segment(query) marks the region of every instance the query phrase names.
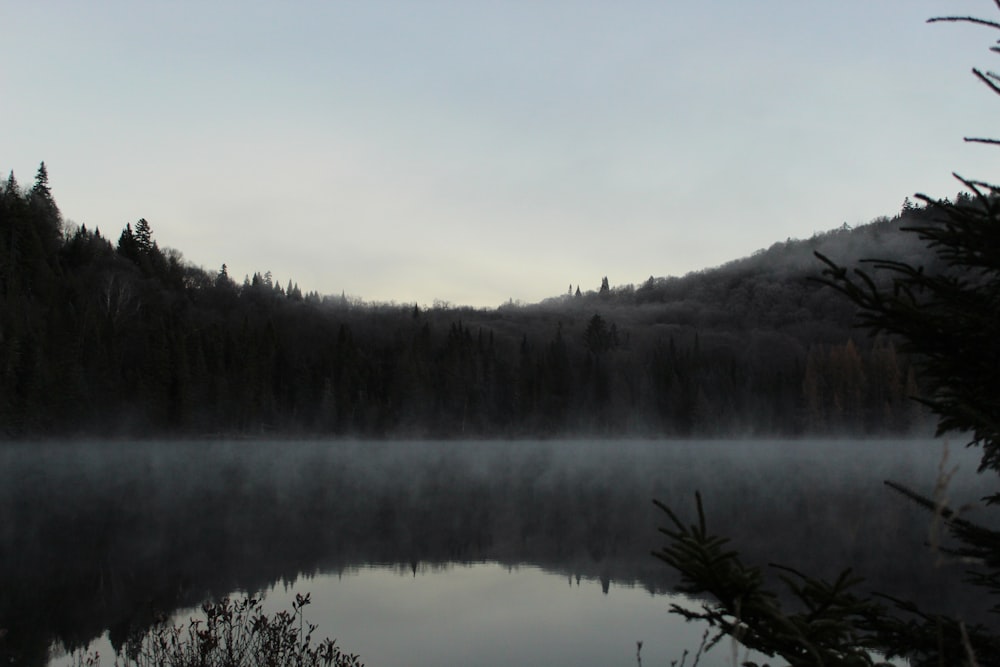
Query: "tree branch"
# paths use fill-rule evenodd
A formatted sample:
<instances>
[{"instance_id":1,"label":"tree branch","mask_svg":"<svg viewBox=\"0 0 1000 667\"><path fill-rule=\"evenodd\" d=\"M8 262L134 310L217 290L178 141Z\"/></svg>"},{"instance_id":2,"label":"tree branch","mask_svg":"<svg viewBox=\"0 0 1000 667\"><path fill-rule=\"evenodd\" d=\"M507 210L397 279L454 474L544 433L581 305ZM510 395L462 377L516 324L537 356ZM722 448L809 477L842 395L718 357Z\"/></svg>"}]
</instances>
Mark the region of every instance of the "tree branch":
<instances>
[{"instance_id":1,"label":"tree branch","mask_svg":"<svg viewBox=\"0 0 1000 667\"><path fill-rule=\"evenodd\" d=\"M947 22L965 22L988 26L993 28L1000 29L1000 23L970 16L946 16L944 17L936 17L928 19L926 23ZM998 7L1000 7L1000 2L998 2Z\"/></svg>"}]
</instances>

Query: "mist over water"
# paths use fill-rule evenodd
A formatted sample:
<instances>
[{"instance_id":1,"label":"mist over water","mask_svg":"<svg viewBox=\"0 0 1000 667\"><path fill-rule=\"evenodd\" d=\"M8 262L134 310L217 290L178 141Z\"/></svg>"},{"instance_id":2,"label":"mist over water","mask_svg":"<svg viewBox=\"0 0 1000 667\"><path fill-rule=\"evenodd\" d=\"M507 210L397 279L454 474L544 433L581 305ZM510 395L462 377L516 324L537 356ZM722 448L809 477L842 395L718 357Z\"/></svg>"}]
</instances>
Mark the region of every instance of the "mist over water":
<instances>
[{"instance_id":1,"label":"mist over water","mask_svg":"<svg viewBox=\"0 0 1000 667\"><path fill-rule=\"evenodd\" d=\"M670 570L649 554L664 544L656 528L668 520L650 501L656 497L694 521L694 491L702 492L710 529L730 537L749 563L779 562L831 578L848 564L868 580L863 586L973 616L986 605L961 596L956 567L937 568L927 548L929 516L881 484L890 478L923 493L932 492L942 447L930 441L590 441L534 442L220 442L25 444L0 448L0 626L9 630L1 650L27 664L45 664L50 641L77 648L106 632L114 646L147 627L160 612L168 614L235 591L270 590L277 599L287 584L313 594L314 610L336 606L341 616L308 614L322 635L337 637L345 650L354 651L341 601L349 587L355 599L409 611L390 615L399 626L368 629L391 642L419 624L432 647L447 634L440 608L377 593L398 579L437 583L429 590L492 591L462 597L469 618L490 608L495 616L475 633L481 639L467 650L489 655L489 627L508 632L501 619L528 613L548 599L556 610L596 604L595 614L634 593L643 610L631 619L654 613L664 632L681 621L667 613L666 594L675 584ZM949 487L953 507L986 494L992 480L974 475L978 451L952 446L949 458L961 468ZM539 578L530 590L547 592L535 598L512 595L527 578ZM537 652L554 665L562 639ZM562 590L592 592L572 598L553 598ZM580 632L600 643L600 627ZM619 661L635 659L632 645ZM547 579L560 583L548 593Z\"/></svg>"}]
</instances>

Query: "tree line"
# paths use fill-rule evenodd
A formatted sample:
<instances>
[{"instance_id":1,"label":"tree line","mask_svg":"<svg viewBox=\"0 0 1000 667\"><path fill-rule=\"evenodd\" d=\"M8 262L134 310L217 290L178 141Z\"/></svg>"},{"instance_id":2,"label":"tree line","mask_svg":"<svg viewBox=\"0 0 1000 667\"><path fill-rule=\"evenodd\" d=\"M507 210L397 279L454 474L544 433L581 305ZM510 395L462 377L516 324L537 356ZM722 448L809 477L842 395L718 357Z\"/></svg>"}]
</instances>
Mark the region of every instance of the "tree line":
<instances>
[{"instance_id":1,"label":"tree line","mask_svg":"<svg viewBox=\"0 0 1000 667\"><path fill-rule=\"evenodd\" d=\"M44 162L30 187L21 187L12 173L0 187L0 434L7 438L62 436L175 436L344 435L370 437L524 437L595 434L681 437L903 433L925 418L907 397L920 392L909 360L890 337L870 338L851 328L852 311L828 287L809 280L820 268L811 251L836 247L852 257L873 249L911 260L920 249L907 244L898 226L925 213L910 205L894 218L783 243L727 265L677 278L651 278L643 284L612 287L605 276L598 290L570 292L532 305L507 304L493 309L366 303L353 299L305 293L291 281L284 288L266 271L235 282L223 264L218 273L190 265L177 250L159 248L147 219L127 224L115 240L95 229L65 224L49 187Z\"/></svg>"}]
</instances>

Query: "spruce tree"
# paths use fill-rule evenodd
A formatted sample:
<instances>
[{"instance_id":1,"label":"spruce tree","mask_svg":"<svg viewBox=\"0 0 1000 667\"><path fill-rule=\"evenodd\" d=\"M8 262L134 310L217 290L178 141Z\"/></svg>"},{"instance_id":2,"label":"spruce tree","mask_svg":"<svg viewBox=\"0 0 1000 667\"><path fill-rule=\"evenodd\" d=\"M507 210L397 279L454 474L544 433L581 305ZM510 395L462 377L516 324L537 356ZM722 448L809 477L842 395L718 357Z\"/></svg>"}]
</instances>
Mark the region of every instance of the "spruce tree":
<instances>
[{"instance_id":1,"label":"spruce tree","mask_svg":"<svg viewBox=\"0 0 1000 667\"><path fill-rule=\"evenodd\" d=\"M30 214L33 219L30 234L34 236L40 245L41 251L47 255L47 259L51 262L51 257L58 249L61 243L62 227L62 217L51 192L47 169L44 162L40 162L35 181L27 196Z\"/></svg>"},{"instance_id":2,"label":"spruce tree","mask_svg":"<svg viewBox=\"0 0 1000 667\"><path fill-rule=\"evenodd\" d=\"M149 254L153 249L152 232L149 223L145 218L140 218L137 222L134 231L134 239L139 251L144 254Z\"/></svg>"},{"instance_id":3,"label":"spruce tree","mask_svg":"<svg viewBox=\"0 0 1000 667\"><path fill-rule=\"evenodd\" d=\"M959 178L970 194L949 202L918 195L927 205L925 221L906 229L920 237L936 254L944 268L936 273L901 262L874 259L851 271L820 255L826 266L821 280L858 306L859 324L873 334L891 334L914 359L929 393L922 401L938 416L937 434L956 433L968 435L968 445L982 447L980 473L1000 474L1000 306L1000 186ZM794 665L874 665L886 657L904 657L913 665L1000 665L1000 635L983 625L967 626L962 620L922 609L906 601L858 592L859 579L849 569L830 583L787 568L776 566L798 608L783 608L777 593L766 585L762 568L743 563L739 554L708 529L701 497L697 496L697 521L687 525L669 508L659 503L671 522L661 530L669 544L653 554L680 572L682 591L711 598L699 611L674 605L673 610L689 619L706 620L717 632L715 640L730 635L749 648ZM963 519L936 501L890 481L888 486L939 516L955 541L948 551L975 565L968 582L994 597L1000 593L1000 532ZM942 17L930 21L970 22L1000 30L1000 23L969 17ZM975 76L1000 95L1000 76L976 69ZM990 506L1000 503L1000 493L983 500ZM1000 143L995 140L972 138L966 141ZM1000 603L989 611L1000 612Z\"/></svg>"},{"instance_id":4,"label":"spruce tree","mask_svg":"<svg viewBox=\"0 0 1000 667\"><path fill-rule=\"evenodd\" d=\"M40 197L52 202L52 196L48 178L48 171L43 160L40 164L36 174L36 179L30 193L34 197Z\"/></svg>"},{"instance_id":5,"label":"spruce tree","mask_svg":"<svg viewBox=\"0 0 1000 667\"><path fill-rule=\"evenodd\" d=\"M117 246L118 253L122 256L135 262L139 260L139 246L130 223L128 223L119 238Z\"/></svg>"}]
</instances>

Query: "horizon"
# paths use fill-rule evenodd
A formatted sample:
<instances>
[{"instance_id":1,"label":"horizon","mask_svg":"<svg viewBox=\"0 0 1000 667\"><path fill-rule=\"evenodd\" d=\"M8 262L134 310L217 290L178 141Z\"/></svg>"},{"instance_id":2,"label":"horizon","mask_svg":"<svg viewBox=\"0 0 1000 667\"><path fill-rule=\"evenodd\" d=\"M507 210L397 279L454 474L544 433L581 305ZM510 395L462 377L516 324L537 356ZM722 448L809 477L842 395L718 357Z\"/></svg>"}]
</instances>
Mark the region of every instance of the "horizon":
<instances>
[{"instance_id":1,"label":"horizon","mask_svg":"<svg viewBox=\"0 0 1000 667\"><path fill-rule=\"evenodd\" d=\"M962 137L990 135L994 99L968 71L991 64L989 33L974 26L926 25L930 16L988 13L986 3L913 2L874 6L859 0L808 9L784 0L763 11L729 3L674 9L635 1L609 8L600 3L482 6L443 1L419 7L388 1L362 6L304 2L287 11L263 3L133 8L119 1L92 8L66 2L14 3L0 32L0 57L10 63L30 52L32 68L5 68L0 119L15 131L0 139L0 168L28 184L43 160L65 221L101 230L113 243L124 226L146 217L161 248L177 248L191 264L216 272L224 262L234 280L269 270L280 284L377 303L446 303L477 308L541 301L572 289L597 290L604 275L614 287L716 267L779 242L894 215L914 192L950 198L962 189L951 173L987 180L997 157L992 148L963 143Z\"/></svg>"}]
</instances>

